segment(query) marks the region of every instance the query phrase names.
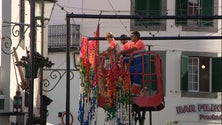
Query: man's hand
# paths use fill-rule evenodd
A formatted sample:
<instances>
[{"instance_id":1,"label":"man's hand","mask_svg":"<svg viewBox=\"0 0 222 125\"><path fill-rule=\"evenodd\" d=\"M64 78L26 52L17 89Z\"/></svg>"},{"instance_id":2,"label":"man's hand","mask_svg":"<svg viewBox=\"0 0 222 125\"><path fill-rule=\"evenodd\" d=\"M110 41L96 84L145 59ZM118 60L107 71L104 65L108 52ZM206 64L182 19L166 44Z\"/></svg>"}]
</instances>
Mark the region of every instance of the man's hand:
<instances>
[{"instance_id":1,"label":"man's hand","mask_svg":"<svg viewBox=\"0 0 222 125\"><path fill-rule=\"evenodd\" d=\"M108 52L107 51L103 51L100 55L106 56L107 54L108 56Z\"/></svg>"}]
</instances>

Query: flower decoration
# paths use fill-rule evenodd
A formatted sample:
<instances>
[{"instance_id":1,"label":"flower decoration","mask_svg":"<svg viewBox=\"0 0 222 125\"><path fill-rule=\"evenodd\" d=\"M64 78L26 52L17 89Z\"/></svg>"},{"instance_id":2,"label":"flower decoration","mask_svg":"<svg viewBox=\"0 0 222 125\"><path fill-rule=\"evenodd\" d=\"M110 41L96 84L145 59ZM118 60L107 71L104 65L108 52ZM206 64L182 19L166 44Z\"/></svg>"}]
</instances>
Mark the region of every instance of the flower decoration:
<instances>
[{"instance_id":1,"label":"flower decoration","mask_svg":"<svg viewBox=\"0 0 222 125\"><path fill-rule=\"evenodd\" d=\"M48 67L46 68L51 68L54 63L53 64L50 60L49 62L49 58L47 56L46 58L39 53L38 52L34 52L34 67L33 67L36 75L37 73L39 68ZM27 56L22 56L20 60L20 61L15 62L16 66L21 66L25 68L26 76L26 78L29 78L30 72L31 62L30 64L31 59L30 59L31 57L29 51L27 51ZM35 78L37 77L35 74Z\"/></svg>"},{"instance_id":2,"label":"flower decoration","mask_svg":"<svg viewBox=\"0 0 222 125\"><path fill-rule=\"evenodd\" d=\"M47 56L46 58L37 52L35 52L34 55L34 66L36 66L40 68L47 67L47 68L51 68L54 63L53 64L50 60L49 62L49 58ZM30 63L31 58L30 60L30 55L28 50L27 52L27 56L21 56L23 57L19 60L21 61L16 62L16 66L22 66L24 67L28 65L32 65Z\"/></svg>"}]
</instances>

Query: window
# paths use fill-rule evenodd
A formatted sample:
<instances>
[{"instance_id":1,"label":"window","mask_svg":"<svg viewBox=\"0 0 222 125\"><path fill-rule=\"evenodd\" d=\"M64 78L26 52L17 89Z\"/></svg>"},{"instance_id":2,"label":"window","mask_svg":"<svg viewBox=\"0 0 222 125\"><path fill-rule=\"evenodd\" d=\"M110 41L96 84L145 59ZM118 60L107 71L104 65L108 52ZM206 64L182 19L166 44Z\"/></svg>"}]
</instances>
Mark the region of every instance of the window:
<instances>
[{"instance_id":1,"label":"window","mask_svg":"<svg viewBox=\"0 0 222 125\"><path fill-rule=\"evenodd\" d=\"M198 67L199 65L199 61L197 57L191 57L190 59L189 57L188 70L188 90L193 91L198 91L199 75L199 67Z\"/></svg>"},{"instance_id":2,"label":"window","mask_svg":"<svg viewBox=\"0 0 222 125\"><path fill-rule=\"evenodd\" d=\"M200 7L201 9L200 4L200 0L188 0L188 15L191 16L196 16L200 15L200 9L201 11ZM193 19L195 20L188 20L188 24L191 25L198 25L198 19Z\"/></svg>"},{"instance_id":3,"label":"window","mask_svg":"<svg viewBox=\"0 0 222 125\"><path fill-rule=\"evenodd\" d=\"M212 0L176 0L176 16L208 16L217 15L217 9L218 7L216 6L218 1ZM217 21L216 20L210 19L187 19L189 20L183 19L176 19L176 25L190 26L203 27L208 27L208 30L210 30L209 26L210 27L217 27L217 23L213 21ZM195 28L189 28L189 30L195 30ZM186 27L185 29L187 29Z\"/></svg>"},{"instance_id":4,"label":"window","mask_svg":"<svg viewBox=\"0 0 222 125\"><path fill-rule=\"evenodd\" d=\"M200 13L200 0L189 0L188 7L188 15L195 16L199 15Z\"/></svg>"},{"instance_id":5,"label":"window","mask_svg":"<svg viewBox=\"0 0 222 125\"><path fill-rule=\"evenodd\" d=\"M210 82L211 77L209 76L210 72L210 65L211 59L207 57L189 57L188 68L188 91L197 92L210 92L210 90L211 80Z\"/></svg>"},{"instance_id":6,"label":"window","mask_svg":"<svg viewBox=\"0 0 222 125\"><path fill-rule=\"evenodd\" d=\"M165 15L166 13L166 12L162 10L166 10L166 0L135 0L131 3L131 7L132 13L133 15L142 16L158 16ZM150 19L151 20L138 19L134 19L136 20L131 20L131 26L132 30L146 30L148 29L153 30L151 29L160 30L166 30L165 26L166 24L166 20Z\"/></svg>"},{"instance_id":7,"label":"window","mask_svg":"<svg viewBox=\"0 0 222 125\"><path fill-rule=\"evenodd\" d=\"M222 74L222 58L220 57L198 57L186 56L182 56L181 61L181 87L182 91L191 92L222 92L222 82L221 78Z\"/></svg>"}]
</instances>

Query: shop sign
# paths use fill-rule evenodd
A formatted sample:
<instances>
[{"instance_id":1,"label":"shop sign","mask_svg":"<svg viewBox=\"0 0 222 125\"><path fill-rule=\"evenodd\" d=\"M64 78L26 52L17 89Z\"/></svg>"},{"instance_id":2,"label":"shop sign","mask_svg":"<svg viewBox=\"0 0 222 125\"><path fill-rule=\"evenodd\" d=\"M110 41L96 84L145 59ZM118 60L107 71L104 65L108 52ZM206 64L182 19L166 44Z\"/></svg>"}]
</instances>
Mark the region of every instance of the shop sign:
<instances>
[{"instance_id":1,"label":"shop sign","mask_svg":"<svg viewBox=\"0 0 222 125\"><path fill-rule=\"evenodd\" d=\"M194 113L199 113L199 119L202 120L222 120L222 104L191 104L189 105L177 106L176 108L176 112L177 114Z\"/></svg>"}]
</instances>

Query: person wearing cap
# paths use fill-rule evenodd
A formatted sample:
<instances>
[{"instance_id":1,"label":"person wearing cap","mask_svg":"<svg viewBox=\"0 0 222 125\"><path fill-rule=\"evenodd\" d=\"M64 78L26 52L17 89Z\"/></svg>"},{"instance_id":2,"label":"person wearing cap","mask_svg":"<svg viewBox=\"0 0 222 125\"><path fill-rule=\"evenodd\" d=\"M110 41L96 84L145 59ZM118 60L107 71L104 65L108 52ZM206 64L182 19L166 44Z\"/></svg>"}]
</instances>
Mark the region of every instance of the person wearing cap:
<instances>
[{"instance_id":1,"label":"person wearing cap","mask_svg":"<svg viewBox=\"0 0 222 125\"><path fill-rule=\"evenodd\" d=\"M128 59L127 66L131 67L133 67L129 69L131 69L135 68L134 65L136 65L132 63L134 58L134 52L137 51L145 51L145 46L144 42L140 39L140 33L138 31L135 31L131 32L131 33L130 37L133 43L131 47L130 48L126 50L122 50L122 51L118 53L118 56L123 55L130 54L129 61ZM134 78L137 78L137 76L131 75L132 84L131 89L133 95L137 95L140 94L141 83L136 82ZM134 70L130 70L130 73L134 73Z\"/></svg>"},{"instance_id":2,"label":"person wearing cap","mask_svg":"<svg viewBox=\"0 0 222 125\"><path fill-rule=\"evenodd\" d=\"M145 50L145 46L144 42L140 39L140 33L137 31L132 31L130 36L131 40L133 43L131 47L129 49L120 51L118 54L120 57L120 55L133 53L134 51Z\"/></svg>"},{"instance_id":3,"label":"person wearing cap","mask_svg":"<svg viewBox=\"0 0 222 125\"><path fill-rule=\"evenodd\" d=\"M133 42L126 40L120 40L120 41L122 44L122 50L127 50L131 48L133 43ZM126 34L122 34L120 37L120 38L124 38L122 39L127 38L127 35Z\"/></svg>"},{"instance_id":4,"label":"person wearing cap","mask_svg":"<svg viewBox=\"0 0 222 125\"><path fill-rule=\"evenodd\" d=\"M109 44L109 46L103 53L104 55L108 55L107 54L112 52L116 53L120 51L119 45L118 44L115 40L114 38L114 34L112 32L108 32L106 35L106 37L105 37Z\"/></svg>"}]
</instances>

